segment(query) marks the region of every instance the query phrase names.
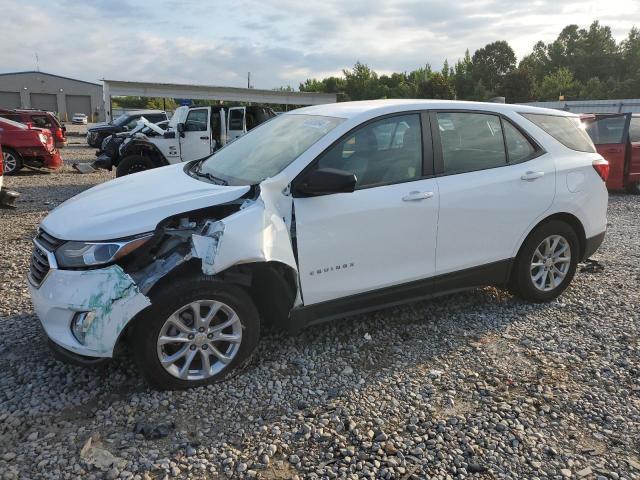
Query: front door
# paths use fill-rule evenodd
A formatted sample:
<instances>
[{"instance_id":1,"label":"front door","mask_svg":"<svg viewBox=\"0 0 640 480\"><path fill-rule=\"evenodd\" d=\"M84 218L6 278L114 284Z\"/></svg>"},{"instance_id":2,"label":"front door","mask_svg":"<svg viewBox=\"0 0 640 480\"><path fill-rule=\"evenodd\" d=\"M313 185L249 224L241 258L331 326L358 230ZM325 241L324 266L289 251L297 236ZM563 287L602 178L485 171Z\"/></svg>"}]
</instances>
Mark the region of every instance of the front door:
<instances>
[{"instance_id":1,"label":"front door","mask_svg":"<svg viewBox=\"0 0 640 480\"><path fill-rule=\"evenodd\" d=\"M210 115L210 107L203 107L190 109L184 123L184 128L180 138L180 152L182 161L189 161L199 159L206 157L212 153L212 145Z\"/></svg>"},{"instance_id":2,"label":"front door","mask_svg":"<svg viewBox=\"0 0 640 480\"><path fill-rule=\"evenodd\" d=\"M428 118L417 113L386 117L356 129L322 154L311 168L333 168L353 172L357 177L356 191L294 200L299 269L304 303L308 305L426 278L433 275L438 212L438 195L436 182L432 177L432 151L430 135L422 143L422 121L428 122Z\"/></svg>"},{"instance_id":3,"label":"front door","mask_svg":"<svg viewBox=\"0 0 640 480\"><path fill-rule=\"evenodd\" d=\"M500 268L503 260L508 260L514 256L521 238L531 227L532 223L550 207L555 193L555 165L549 154L545 154L508 120L490 113L443 111L432 113L432 120L440 205L436 259L436 271L438 275L479 267Z\"/></svg>"},{"instance_id":4,"label":"front door","mask_svg":"<svg viewBox=\"0 0 640 480\"><path fill-rule=\"evenodd\" d=\"M601 155L609 162L610 173L606 183L608 189L615 190L619 190L625 188L626 181L629 165L627 159L630 153L628 148L629 128L631 117L631 113L626 114L599 114L592 118L585 119L587 133L589 134L593 141L597 151Z\"/></svg>"}]
</instances>

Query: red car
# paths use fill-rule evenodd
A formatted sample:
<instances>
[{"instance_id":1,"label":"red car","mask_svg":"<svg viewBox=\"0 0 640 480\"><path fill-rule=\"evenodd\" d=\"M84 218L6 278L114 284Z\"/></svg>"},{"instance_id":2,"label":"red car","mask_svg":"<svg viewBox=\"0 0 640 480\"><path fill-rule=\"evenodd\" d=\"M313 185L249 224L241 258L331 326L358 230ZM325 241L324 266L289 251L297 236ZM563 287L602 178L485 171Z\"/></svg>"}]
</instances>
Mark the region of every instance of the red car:
<instances>
[{"instance_id":1,"label":"red car","mask_svg":"<svg viewBox=\"0 0 640 480\"><path fill-rule=\"evenodd\" d=\"M4 118L18 122L26 125L31 124L33 127L49 129L52 134L56 148L62 148L67 144L66 129L51 112L39 110L21 109L0 109L0 118Z\"/></svg>"},{"instance_id":2,"label":"red car","mask_svg":"<svg viewBox=\"0 0 640 480\"><path fill-rule=\"evenodd\" d=\"M621 114L590 114L581 116L583 122L586 126L586 130L594 142L597 151L608 161L610 170L606 185L609 190L626 190L632 193L640 194L640 115L628 113Z\"/></svg>"},{"instance_id":3,"label":"red car","mask_svg":"<svg viewBox=\"0 0 640 480\"><path fill-rule=\"evenodd\" d=\"M9 175L16 173L23 167L57 169L62 166L62 160L58 151L55 147L51 133L48 129L36 128L6 119L0 117L0 129L2 129L1 146L3 154L4 174Z\"/></svg>"}]
</instances>

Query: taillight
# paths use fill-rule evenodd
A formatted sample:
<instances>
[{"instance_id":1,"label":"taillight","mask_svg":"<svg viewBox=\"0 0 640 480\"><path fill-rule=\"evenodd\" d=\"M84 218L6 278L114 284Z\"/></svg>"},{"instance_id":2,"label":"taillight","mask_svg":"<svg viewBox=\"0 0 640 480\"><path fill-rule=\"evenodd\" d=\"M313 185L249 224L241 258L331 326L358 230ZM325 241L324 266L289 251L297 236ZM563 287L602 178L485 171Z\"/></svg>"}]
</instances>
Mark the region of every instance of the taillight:
<instances>
[{"instance_id":1,"label":"taillight","mask_svg":"<svg viewBox=\"0 0 640 480\"><path fill-rule=\"evenodd\" d=\"M610 169L609 164L606 160L602 159L597 159L592 162L593 167L603 181L606 182L608 178Z\"/></svg>"},{"instance_id":2,"label":"taillight","mask_svg":"<svg viewBox=\"0 0 640 480\"><path fill-rule=\"evenodd\" d=\"M64 135L62 129L59 128L55 130L55 135L58 139L63 140L64 140Z\"/></svg>"}]
</instances>

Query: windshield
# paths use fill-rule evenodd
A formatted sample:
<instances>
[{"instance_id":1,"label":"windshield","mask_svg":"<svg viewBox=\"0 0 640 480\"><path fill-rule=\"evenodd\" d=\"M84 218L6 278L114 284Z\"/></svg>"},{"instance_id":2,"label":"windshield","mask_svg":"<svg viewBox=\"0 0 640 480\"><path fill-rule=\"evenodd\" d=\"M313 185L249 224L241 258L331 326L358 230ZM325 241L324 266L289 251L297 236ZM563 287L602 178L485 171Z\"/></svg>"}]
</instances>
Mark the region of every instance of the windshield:
<instances>
[{"instance_id":1,"label":"windshield","mask_svg":"<svg viewBox=\"0 0 640 480\"><path fill-rule=\"evenodd\" d=\"M247 134L231 143L203 162L198 169L201 175L215 177L233 185L257 184L267 178L275 176L315 143L341 123L345 119L323 116L290 114L276 117L262 124Z\"/></svg>"},{"instance_id":2,"label":"windshield","mask_svg":"<svg viewBox=\"0 0 640 480\"><path fill-rule=\"evenodd\" d=\"M113 120L112 124L117 126L121 126L127 123L128 118L129 120L129 115L127 114L122 114L114 120Z\"/></svg>"}]
</instances>

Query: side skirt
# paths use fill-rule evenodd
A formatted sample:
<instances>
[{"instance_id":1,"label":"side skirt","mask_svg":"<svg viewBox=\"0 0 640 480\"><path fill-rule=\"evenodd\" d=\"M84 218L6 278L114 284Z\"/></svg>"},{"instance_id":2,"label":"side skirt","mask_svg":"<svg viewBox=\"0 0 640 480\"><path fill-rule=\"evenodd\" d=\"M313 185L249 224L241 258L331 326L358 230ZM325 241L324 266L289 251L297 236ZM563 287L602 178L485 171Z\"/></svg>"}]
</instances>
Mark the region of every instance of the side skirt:
<instances>
[{"instance_id":1,"label":"side skirt","mask_svg":"<svg viewBox=\"0 0 640 480\"><path fill-rule=\"evenodd\" d=\"M505 260L442 275L345 297L306 306L300 306L291 310L287 324L287 329L294 334L309 326L349 316L440 296L473 288L490 285L504 285L508 280L514 259Z\"/></svg>"}]
</instances>

